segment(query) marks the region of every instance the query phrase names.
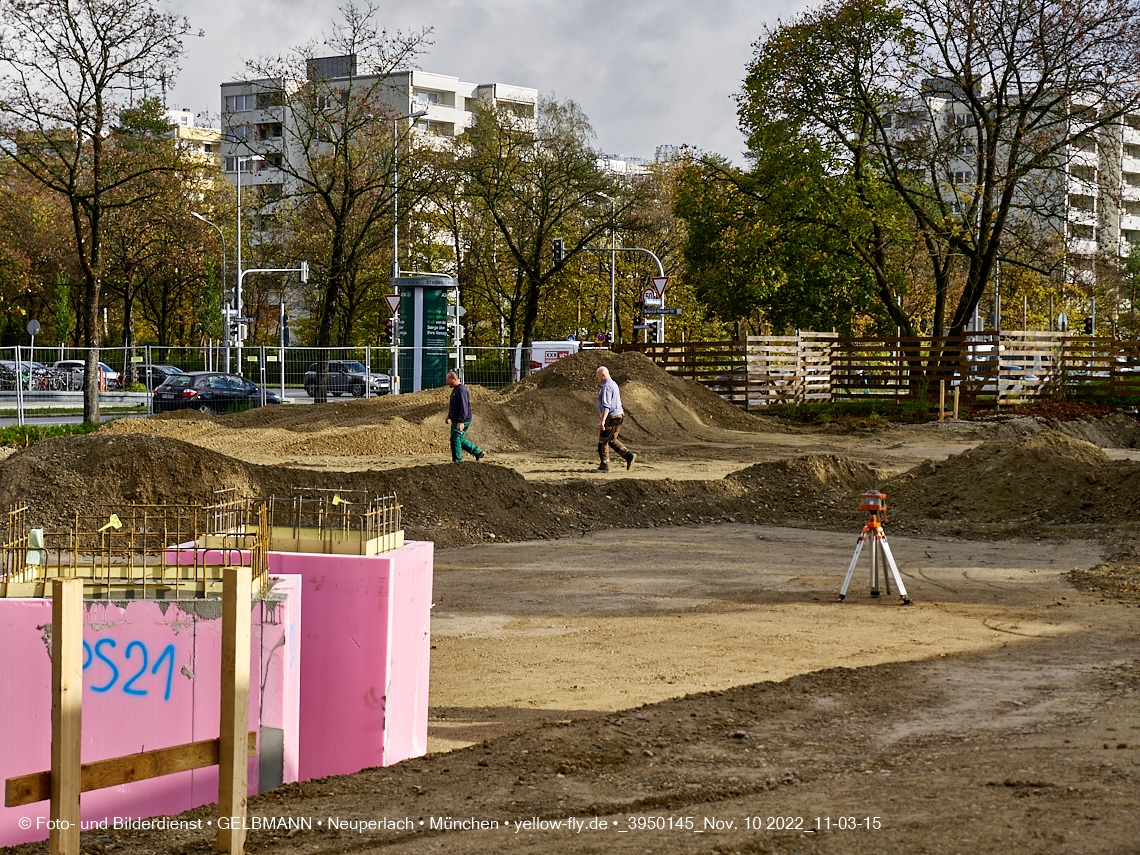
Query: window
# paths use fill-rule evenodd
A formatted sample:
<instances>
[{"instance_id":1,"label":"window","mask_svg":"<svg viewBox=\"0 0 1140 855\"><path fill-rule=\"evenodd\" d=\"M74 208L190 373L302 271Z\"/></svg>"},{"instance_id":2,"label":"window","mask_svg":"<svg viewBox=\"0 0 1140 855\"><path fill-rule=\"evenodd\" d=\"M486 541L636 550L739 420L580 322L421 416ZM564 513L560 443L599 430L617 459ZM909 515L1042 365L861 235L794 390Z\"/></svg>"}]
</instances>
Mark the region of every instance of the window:
<instances>
[{"instance_id":1,"label":"window","mask_svg":"<svg viewBox=\"0 0 1140 855\"><path fill-rule=\"evenodd\" d=\"M252 128L248 125L240 125L236 126L229 126L224 129L224 135L225 139L232 142L237 141L246 141L250 139L252 135Z\"/></svg>"},{"instance_id":2,"label":"window","mask_svg":"<svg viewBox=\"0 0 1140 855\"><path fill-rule=\"evenodd\" d=\"M1095 140L1091 137L1085 134L1081 134L1070 139L1070 147L1076 150L1086 152L1096 152L1097 148Z\"/></svg>"},{"instance_id":3,"label":"window","mask_svg":"<svg viewBox=\"0 0 1140 855\"><path fill-rule=\"evenodd\" d=\"M1124 154L1129 157L1140 158L1140 145L1130 144L1124 144Z\"/></svg>"},{"instance_id":4,"label":"window","mask_svg":"<svg viewBox=\"0 0 1140 855\"><path fill-rule=\"evenodd\" d=\"M283 106L285 102L285 98L283 90L278 89L265 92L262 92L257 95L257 105L259 109L265 109Z\"/></svg>"},{"instance_id":5,"label":"window","mask_svg":"<svg viewBox=\"0 0 1140 855\"><path fill-rule=\"evenodd\" d=\"M1122 174L1123 182L1126 186L1133 187L1140 187L1140 173L1130 172L1125 172Z\"/></svg>"},{"instance_id":6,"label":"window","mask_svg":"<svg viewBox=\"0 0 1140 855\"><path fill-rule=\"evenodd\" d=\"M1070 237L1076 240L1095 240L1096 236L1096 230L1094 226L1074 223L1069 223L1068 228Z\"/></svg>"},{"instance_id":7,"label":"window","mask_svg":"<svg viewBox=\"0 0 1140 855\"><path fill-rule=\"evenodd\" d=\"M971 171L955 171L951 173L951 180L953 185L965 184L969 184L973 182L973 175Z\"/></svg>"},{"instance_id":8,"label":"window","mask_svg":"<svg viewBox=\"0 0 1140 855\"><path fill-rule=\"evenodd\" d=\"M1125 201L1123 205L1124 213L1129 216L1140 216L1140 201Z\"/></svg>"},{"instance_id":9,"label":"window","mask_svg":"<svg viewBox=\"0 0 1140 855\"><path fill-rule=\"evenodd\" d=\"M1068 197L1069 206L1072 211L1095 212L1095 198L1091 196L1079 195L1073 194Z\"/></svg>"},{"instance_id":10,"label":"window","mask_svg":"<svg viewBox=\"0 0 1140 855\"><path fill-rule=\"evenodd\" d=\"M242 173L248 173L256 171L257 162L246 156L228 156L224 158L224 172L237 172L239 161Z\"/></svg>"},{"instance_id":11,"label":"window","mask_svg":"<svg viewBox=\"0 0 1140 855\"><path fill-rule=\"evenodd\" d=\"M246 111L255 109L257 97L253 94L246 94L242 95L226 96L225 101L225 106L226 112L233 112Z\"/></svg>"},{"instance_id":12,"label":"window","mask_svg":"<svg viewBox=\"0 0 1140 855\"><path fill-rule=\"evenodd\" d=\"M1070 166L1070 174L1073 178L1090 183L1096 183L1097 171L1095 167L1077 164Z\"/></svg>"},{"instance_id":13,"label":"window","mask_svg":"<svg viewBox=\"0 0 1140 855\"><path fill-rule=\"evenodd\" d=\"M257 139L262 140L280 138L282 135L282 125L279 123L264 123L257 126Z\"/></svg>"},{"instance_id":14,"label":"window","mask_svg":"<svg viewBox=\"0 0 1140 855\"><path fill-rule=\"evenodd\" d=\"M958 127L972 127L976 125L976 123L972 114L967 112L962 113L955 113L953 119L954 125Z\"/></svg>"},{"instance_id":15,"label":"window","mask_svg":"<svg viewBox=\"0 0 1140 855\"><path fill-rule=\"evenodd\" d=\"M424 91L421 90L416 93L416 97L419 102L423 103L436 105L441 104L441 100L440 93Z\"/></svg>"}]
</instances>

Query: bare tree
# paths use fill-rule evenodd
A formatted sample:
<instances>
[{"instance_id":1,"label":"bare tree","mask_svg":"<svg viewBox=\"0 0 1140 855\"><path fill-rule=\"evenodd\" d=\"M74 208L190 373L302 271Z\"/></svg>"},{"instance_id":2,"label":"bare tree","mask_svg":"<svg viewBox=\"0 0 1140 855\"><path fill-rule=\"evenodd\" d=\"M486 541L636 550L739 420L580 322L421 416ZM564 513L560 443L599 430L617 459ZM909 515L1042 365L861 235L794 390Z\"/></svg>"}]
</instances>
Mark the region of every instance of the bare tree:
<instances>
[{"instance_id":1,"label":"bare tree","mask_svg":"<svg viewBox=\"0 0 1140 855\"><path fill-rule=\"evenodd\" d=\"M110 206L134 204L129 190L139 178L157 167L145 157L138 161L109 143L107 134L118 112L135 88L157 87L175 76L188 24L184 17L161 13L150 0L0 0L0 132L12 161L37 182L68 199L75 245L84 282L83 339L88 349L84 393L84 420L99 422L98 363L101 340L99 321L103 272L102 245L103 217Z\"/></svg>"},{"instance_id":2,"label":"bare tree","mask_svg":"<svg viewBox=\"0 0 1140 855\"><path fill-rule=\"evenodd\" d=\"M342 18L323 39L295 48L286 56L259 59L247 63L260 105L280 116L280 145L270 165L280 169L284 178L282 204L294 209L293 223L304 224L308 232L307 246L321 254L309 260L319 291L314 294L315 345L325 349L331 344L338 311L365 263L386 244L395 183L393 133L409 133L395 104L393 72L408 68L428 41L429 29L390 35L376 24L379 9L370 3L362 8L351 3L341 8ZM231 136L247 154L264 156L271 149L253 133L231 127ZM422 193L415 189L416 176L406 165L400 169L401 199L411 203ZM327 360L321 366L315 401L325 402Z\"/></svg>"}]
</instances>

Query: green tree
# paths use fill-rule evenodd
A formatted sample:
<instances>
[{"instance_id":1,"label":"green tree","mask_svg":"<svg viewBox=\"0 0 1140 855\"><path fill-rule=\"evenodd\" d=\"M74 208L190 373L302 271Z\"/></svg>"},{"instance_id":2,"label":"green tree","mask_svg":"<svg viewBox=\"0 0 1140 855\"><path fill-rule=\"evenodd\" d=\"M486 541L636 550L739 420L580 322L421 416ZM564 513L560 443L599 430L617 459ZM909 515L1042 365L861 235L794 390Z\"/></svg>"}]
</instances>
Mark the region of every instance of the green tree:
<instances>
[{"instance_id":1,"label":"green tree","mask_svg":"<svg viewBox=\"0 0 1140 855\"><path fill-rule=\"evenodd\" d=\"M1081 159L1080 150L1103 146L1140 100L1140 6L1133 0L1098 0L1075 7L1059 0L899 0L834 0L768 30L757 44L741 101L741 121L748 133L781 122L798 137L816 137L830 164L828 174L850 179L863 232L869 236L899 220L882 212L905 206L916 239L924 246L936 294L931 325L934 333L962 334L1000 260L1033 265L1045 276L1056 255L1050 231L1065 223L1069 169ZM911 328L874 255L888 260L891 241L872 241L864 259L874 270L880 299L901 328Z\"/></svg>"},{"instance_id":2,"label":"green tree","mask_svg":"<svg viewBox=\"0 0 1140 855\"><path fill-rule=\"evenodd\" d=\"M552 283L562 274L567 264L609 230L610 216L583 217L584 212L600 208L599 192L614 195L613 181L597 167L597 154L589 147L594 133L587 119L575 102L540 99L533 118L506 107L476 106L473 124L461 138L460 175L469 217L487 225L471 229L484 237L483 253L501 254L505 271L483 279L500 292L487 294L509 315L512 347L516 343L514 322L521 307L521 343L527 349L534 339L540 309ZM565 240L564 259L555 265L551 256L554 238ZM627 199L616 215L622 217L635 202ZM605 215L611 214L609 203L604 203Z\"/></svg>"},{"instance_id":3,"label":"green tree","mask_svg":"<svg viewBox=\"0 0 1140 855\"><path fill-rule=\"evenodd\" d=\"M129 151L118 151L107 135L122 104L115 99L128 95L134 87L168 83L174 75L188 27L185 18L160 12L150 0L1 0L0 5L0 70L0 132L8 141L8 157L30 177L68 201L74 248L82 273L84 306L83 321L84 344L88 348L84 395L84 420L99 422L97 361L101 337L99 320L103 283L103 219L109 207L132 204L128 188L155 167L147 159L134 163Z\"/></svg>"}]
</instances>

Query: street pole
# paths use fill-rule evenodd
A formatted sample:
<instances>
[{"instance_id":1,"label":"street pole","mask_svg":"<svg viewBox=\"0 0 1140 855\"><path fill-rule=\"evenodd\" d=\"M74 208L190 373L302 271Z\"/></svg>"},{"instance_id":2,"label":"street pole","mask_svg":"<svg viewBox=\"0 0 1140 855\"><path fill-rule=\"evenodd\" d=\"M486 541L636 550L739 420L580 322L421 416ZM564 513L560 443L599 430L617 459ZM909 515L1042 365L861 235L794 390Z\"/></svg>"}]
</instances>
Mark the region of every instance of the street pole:
<instances>
[{"instance_id":1,"label":"street pole","mask_svg":"<svg viewBox=\"0 0 1140 855\"><path fill-rule=\"evenodd\" d=\"M213 227L218 231L222 246L222 271L220 295L221 311L223 322L223 340L225 344L228 361L229 338L229 331L228 318L226 314L226 301L225 297L228 284L226 264L227 259L224 235L220 227L197 212L190 212L193 217Z\"/></svg>"},{"instance_id":2,"label":"street pole","mask_svg":"<svg viewBox=\"0 0 1140 855\"><path fill-rule=\"evenodd\" d=\"M611 295L609 340L611 344L615 343L616 335L616 199L608 194L599 191L595 194L611 202Z\"/></svg>"},{"instance_id":3,"label":"street pole","mask_svg":"<svg viewBox=\"0 0 1140 855\"><path fill-rule=\"evenodd\" d=\"M243 162L257 162L265 160L262 155L251 155L244 157L238 156L236 160L237 172L237 273L234 300L234 317L238 318L243 316L242 283L242 216L241 175ZM240 336L235 338L236 343L237 373L242 375L242 343ZM227 347L226 364L226 372L231 373L229 347ZM229 327L229 317L227 317L227 340Z\"/></svg>"},{"instance_id":4,"label":"street pole","mask_svg":"<svg viewBox=\"0 0 1140 855\"><path fill-rule=\"evenodd\" d=\"M399 122L406 119L415 120L426 115L428 111L424 110L397 116L392 119L393 129L393 223L392 230L393 256L391 268L391 276L390 293L397 294L398 280L401 276L398 256L398 134ZM398 338L400 315L398 311L393 315L392 367L390 377L390 394L399 394L398 373Z\"/></svg>"}]
</instances>

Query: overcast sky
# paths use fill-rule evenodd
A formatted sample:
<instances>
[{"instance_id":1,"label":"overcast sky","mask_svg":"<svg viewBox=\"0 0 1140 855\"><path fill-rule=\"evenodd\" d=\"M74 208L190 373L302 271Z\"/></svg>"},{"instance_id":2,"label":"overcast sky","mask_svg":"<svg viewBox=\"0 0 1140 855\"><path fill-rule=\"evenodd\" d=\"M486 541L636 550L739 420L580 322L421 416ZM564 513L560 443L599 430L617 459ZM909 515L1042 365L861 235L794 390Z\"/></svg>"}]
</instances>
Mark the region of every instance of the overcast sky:
<instances>
[{"instance_id":1,"label":"overcast sky","mask_svg":"<svg viewBox=\"0 0 1140 855\"><path fill-rule=\"evenodd\" d=\"M739 160L743 146L732 97L739 89L752 47L766 24L790 17L809 4L798 0L452 0L422 0L414 3L377 0L381 24L389 30L431 27L433 43L417 63L422 70L455 76L466 82L514 84L538 89L544 95L577 101L594 125L597 147L606 153L652 158L658 144L690 145ZM182 72L167 104L207 114L217 125L220 83L245 77L243 60L279 53L327 33L345 0L169 0L172 10L187 16L194 31L203 30L204 36L188 38Z\"/></svg>"}]
</instances>

